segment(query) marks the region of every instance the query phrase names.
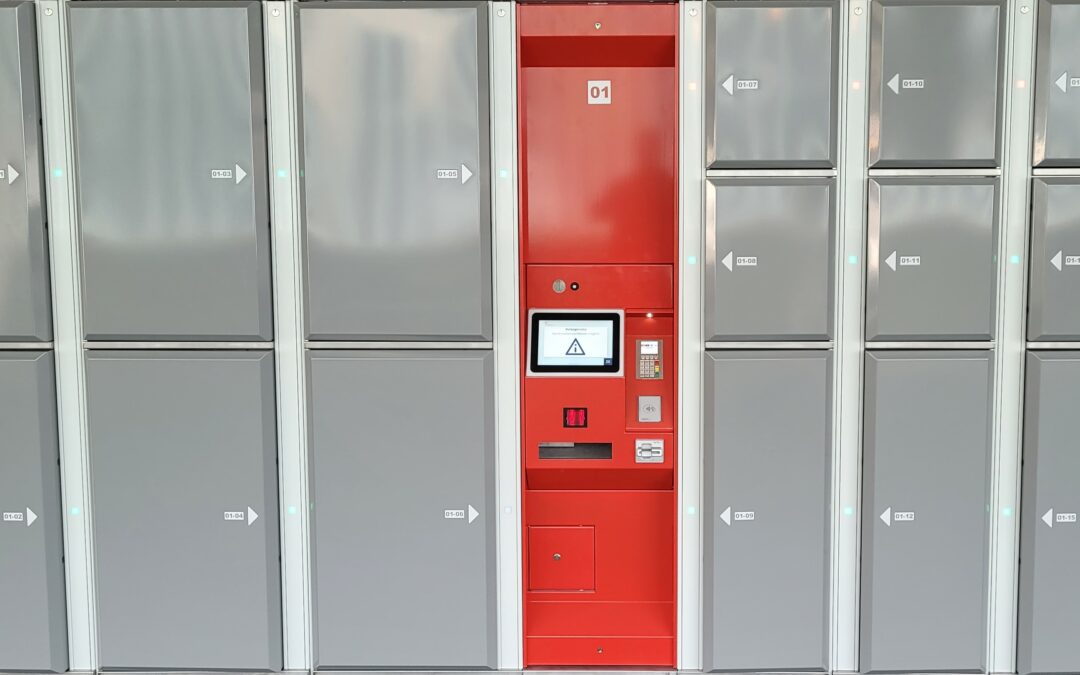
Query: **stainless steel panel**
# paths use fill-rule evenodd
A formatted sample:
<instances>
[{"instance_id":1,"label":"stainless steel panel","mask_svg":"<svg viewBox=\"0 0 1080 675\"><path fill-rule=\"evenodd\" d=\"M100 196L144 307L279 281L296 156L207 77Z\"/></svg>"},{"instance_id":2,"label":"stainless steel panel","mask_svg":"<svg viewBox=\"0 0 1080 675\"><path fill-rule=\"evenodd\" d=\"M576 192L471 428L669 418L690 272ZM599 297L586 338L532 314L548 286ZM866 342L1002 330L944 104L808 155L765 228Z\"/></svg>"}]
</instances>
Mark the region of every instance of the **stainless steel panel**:
<instances>
[{"instance_id":1,"label":"stainless steel panel","mask_svg":"<svg viewBox=\"0 0 1080 675\"><path fill-rule=\"evenodd\" d=\"M872 0L871 29L869 148L871 167L901 167L996 166L1000 157L1001 94L1004 35L1002 0Z\"/></svg>"},{"instance_id":2,"label":"stainless steel panel","mask_svg":"<svg viewBox=\"0 0 1080 675\"><path fill-rule=\"evenodd\" d=\"M1075 0L1040 0L1036 76L1033 157L1036 166L1044 167L1065 166L1080 166L1080 91L1080 22L1080 3Z\"/></svg>"},{"instance_id":3,"label":"stainless steel panel","mask_svg":"<svg viewBox=\"0 0 1080 675\"><path fill-rule=\"evenodd\" d=\"M162 339L271 339L270 256L260 2L167 3L147 2L76 2L69 5L80 240L83 268L83 318L88 339Z\"/></svg>"},{"instance_id":4,"label":"stainless steel panel","mask_svg":"<svg viewBox=\"0 0 1080 675\"><path fill-rule=\"evenodd\" d=\"M824 340L832 337L835 230L835 180L830 178L709 180L706 192L706 235L705 334L708 340Z\"/></svg>"},{"instance_id":5,"label":"stainless steel panel","mask_svg":"<svg viewBox=\"0 0 1080 675\"><path fill-rule=\"evenodd\" d=\"M88 420L97 605L98 659L101 668L136 670L279 670L282 666L282 640L273 354L269 352L92 352L87 355Z\"/></svg>"},{"instance_id":6,"label":"stainless steel panel","mask_svg":"<svg viewBox=\"0 0 1080 675\"><path fill-rule=\"evenodd\" d=\"M986 340L993 339L997 274L998 180L990 178L874 178L869 183L868 270L866 308L866 340Z\"/></svg>"},{"instance_id":7,"label":"stainless steel panel","mask_svg":"<svg viewBox=\"0 0 1080 675\"><path fill-rule=\"evenodd\" d=\"M0 2L0 341L48 341L52 339L48 263L48 247L43 206L40 120L34 2Z\"/></svg>"},{"instance_id":8,"label":"stainless steel panel","mask_svg":"<svg viewBox=\"0 0 1080 675\"><path fill-rule=\"evenodd\" d=\"M1020 674L1080 672L1080 651L1076 639L1080 632L1080 581L1077 562L1080 558L1080 490L1080 455L1077 451L1077 439L1080 434L1080 418L1077 414L1077 402L1080 398L1080 351L1028 354L1020 578L1018 668Z\"/></svg>"},{"instance_id":9,"label":"stainless steel panel","mask_svg":"<svg viewBox=\"0 0 1080 675\"><path fill-rule=\"evenodd\" d=\"M304 4L298 8L303 119L303 194L308 338L315 339L397 339L490 340L492 316L487 4L483 2L333 2Z\"/></svg>"},{"instance_id":10,"label":"stainless steel panel","mask_svg":"<svg viewBox=\"0 0 1080 675\"><path fill-rule=\"evenodd\" d=\"M860 667L866 673L907 672L986 672L986 646L991 450L990 424L992 369L992 352L897 352L870 353L866 356Z\"/></svg>"},{"instance_id":11,"label":"stainless steel panel","mask_svg":"<svg viewBox=\"0 0 1080 675\"><path fill-rule=\"evenodd\" d=\"M316 615L316 666L325 669L355 668L456 669L496 667L496 618L493 353L471 351L338 351L309 353L310 439L314 510L313 555Z\"/></svg>"},{"instance_id":12,"label":"stainless steel panel","mask_svg":"<svg viewBox=\"0 0 1080 675\"><path fill-rule=\"evenodd\" d=\"M0 508L3 518L0 522L0 671L67 671L68 665L60 480L53 359L51 352L0 352Z\"/></svg>"},{"instance_id":13,"label":"stainless steel panel","mask_svg":"<svg viewBox=\"0 0 1080 675\"><path fill-rule=\"evenodd\" d=\"M706 4L706 85L707 162L709 167L748 166L773 166L832 167L836 158L836 107L837 97L839 2L825 0L753 0L736 2L713 0Z\"/></svg>"},{"instance_id":14,"label":"stainless steel panel","mask_svg":"<svg viewBox=\"0 0 1080 675\"><path fill-rule=\"evenodd\" d=\"M705 514L704 669L710 671L785 671L826 672L829 663L830 475L832 400L831 352L825 351L714 352L705 354Z\"/></svg>"},{"instance_id":15,"label":"stainless steel panel","mask_svg":"<svg viewBox=\"0 0 1080 675\"><path fill-rule=\"evenodd\" d=\"M1028 322L1028 339L1035 341L1080 340L1080 178L1036 178L1033 182L1033 195Z\"/></svg>"}]
</instances>

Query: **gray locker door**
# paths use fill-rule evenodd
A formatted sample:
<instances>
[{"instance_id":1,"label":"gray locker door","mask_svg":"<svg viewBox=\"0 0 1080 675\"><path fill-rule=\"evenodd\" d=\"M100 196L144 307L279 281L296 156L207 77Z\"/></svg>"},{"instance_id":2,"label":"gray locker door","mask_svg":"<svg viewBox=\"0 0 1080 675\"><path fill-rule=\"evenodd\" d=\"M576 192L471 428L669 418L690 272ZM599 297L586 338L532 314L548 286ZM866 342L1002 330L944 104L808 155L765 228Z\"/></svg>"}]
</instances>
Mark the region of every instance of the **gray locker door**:
<instances>
[{"instance_id":1,"label":"gray locker door","mask_svg":"<svg viewBox=\"0 0 1080 675\"><path fill-rule=\"evenodd\" d=\"M362 352L313 352L309 357L311 421L310 440L314 508L313 557L316 615L315 664L320 668L486 669L496 667L496 633L493 354L488 351L366 351Z\"/></svg>"},{"instance_id":2,"label":"gray locker door","mask_svg":"<svg viewBox=\"0 0 1080 675\"><path fill-rule=\"evenodd\" d=\"M302 4L298 10L301 64L304 176L302 181L306 262L307 332L312 339L397 339L484 340L491 338L491 268L487 4L483 2L334 2Z\"/></svg>"},{"instance_id":3,"label":"gray locker door","mask_svg":"<svg viewBox=\"0 0 1080 675\"><path fill-rule=\"evenodd\" d=\"M1025 433L1020 581L1018 666L1020 674L1080 672L1080 579L1077 575L1080 564L1080 489L1080 454L1077 450L1077 439L1080 435L1080 418L1077 414L1077 402L1080 398L1080 352L1029 352L1027 362L1027 399Z\"/></svg>"},{"instance_id":4,"label":"gray locker door","mask_svg":"<svg viewBox=\"0 0 1080 675\"><path fill-rule=\"evenodd\" d=\"M825 672L828 667L830 542L831 370L830 351L768 352L710 352L705 355L705 511L708 519L705 534L704 669L711 671L792 671Z\"/></svg>"},{"instance_id":5,"label":"gray locker door","mask_svg":"<svg viewBox=\"0 0 1080 675\"><path fill-rule=\"evenodd\" d=\"M1036 76L1033 160L1036 166L1080 166L1080 97L1080 28L1080 3L1075 0L1041 0L1039 4L1039 23Z\"/></svg>"},{"instance_id":6,"label":"gray locker door","mask_svg":"<svg viewBox=\"0 0 1080 675\"><path fill-rule=\"evenodd\" d=\"M873 0L871 11L870 165L876 167L971 167L994 166L999 161L1000 147L999 139L1004 31L1002 0Z\"/></svg>"},{"instance_id":7,"label":"gray locker door","mask_svg":"<svg viewBox=\"0 0 1080 675\"><path fill-rule=\"evenodd\" d=\"M0 341L49 341L51 337L47 244L43 206L41 152L34 2L0 2Z\"/></svg>"},{"instance_id":8,"label":"gray locker door","mask_svg":"<svg viewBox=\"0 0 1080 675\"><path fill-rule=\"evenodd\" d=\"M279 670L282 665L282 644L273 354L269 352L123 352L91 351L87 359L88 415L97 603L99 662L103 669L154 670Z\"/></svg>"},{"instance_id":9,"label":"gray locker door","mask_svg":"<svg viewBox=\"0 0 1080 675\"><path fill-rule=\"evenodd\" d=\"M990 178L874 178L869 182L868 265L866 313L866 336L868 340L988 340L993 338L997 272L998 181Z\"/></svg>"},{"instance_id":10,"label":"gray locker door","mask_svg":"<svg viewBox=\"0 0 1080 675\"><path fill-rule=\"evenodd\" d=\"M833 0L756 0L737 2L711 0L707 5L706 76L707 84L707 160L709 167L742 166L784 167L830 167L835 165L839 3Z\"/></svg>"},{"instance_id":11,"label":"gray locker door","mask_svg":"<svg viewBox=\"0 0 1080 675\"><path fill-rule=\"evenodd\" d=\"M707 187L706 258L706 336L711 340L827 339L832 335L835 222L834 178L709 180Z\"/></svg>"},{"instance_id":12,"label":"gray locker door","mask_svg":"<svg viewBox=\"0 0 1080 675\"><path fill-rule=\"evenodd\" d=\"M53 360L51 352L0 352L0 512L0 649L0 671L66 671L68 667L66 610L59 466Z\"/></svg>"},{"instance_id":13,"label":"gray locker door","mask_svg":"<svg viewBox=\"0 0 1080 675\"><path fill-rule=\"evenodd\" d=\"M85 331L90 339L177 340L267 340L271 338L270 258L260 2L167 3L153 2L76 2L69 7L80 237Z\"/></svg>"},{"instance_id":14,"label":"gray locker door","mask_svg":"<svg viewBox=\"0 0 1080 675\"><path fill-rule=\"evenodd\" d=\"M1036 178L1033 182L1033 200L1028 322L1028 340L1080 340L1080 178ZM1080 116L1075 122L1080 126Z\"/></svg>"},{"instance_id":15,"label":"gray locker door","mask_svg":"<svg viewBox=\"0 0 1080 675\"><path fill-rule=\"evenodd\" d=\"M989 535L990 416L992 371L992 352L899 352L867 353L865 401L860 671L870 673L901 672L985 672Z\"/></svg>"}]
</instances>

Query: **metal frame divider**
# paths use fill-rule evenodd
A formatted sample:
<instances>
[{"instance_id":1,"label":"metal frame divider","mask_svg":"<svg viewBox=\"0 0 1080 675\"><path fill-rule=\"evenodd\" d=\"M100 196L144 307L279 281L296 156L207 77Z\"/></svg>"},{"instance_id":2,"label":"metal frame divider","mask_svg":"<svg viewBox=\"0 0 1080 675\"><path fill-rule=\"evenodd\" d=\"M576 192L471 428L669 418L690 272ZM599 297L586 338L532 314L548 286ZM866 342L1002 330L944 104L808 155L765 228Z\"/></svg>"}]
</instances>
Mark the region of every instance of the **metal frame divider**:
<instances>
[{"instance_id":1,"label":"metal frame divider","mask_svg":"<svg viewBox=\"0 0 1080 675\"><path fill-rule=\"evenodd\" d=\"M96 622L88 442L80 264L76 209L77 194L74 179L75 164L66 5L62 0L36 0L46 179L45 186L50 256L57 388L58 435L60 444L69 656L69 668L73 671L94 671L97 666Z\"/></svg>"},{"instance_id":2,"label":"metal frame divider","mask_svg":"<svg viewBox=\"0 0 1080 675\"><path fill-rule=\"evenodd\" d=\"M995 350L995 373L993 413L993 467L991 491L991 539L988 602L987 670L991 673L1016 673L1017 608L1020 519L1018 515L1020 493L1023 415L1028 225L1030 210L1031 157L1037 4L1034 0L1009 0L1005 4L1006 34L1002 155L1001 216Z\"/></svg>"}]
</instances>

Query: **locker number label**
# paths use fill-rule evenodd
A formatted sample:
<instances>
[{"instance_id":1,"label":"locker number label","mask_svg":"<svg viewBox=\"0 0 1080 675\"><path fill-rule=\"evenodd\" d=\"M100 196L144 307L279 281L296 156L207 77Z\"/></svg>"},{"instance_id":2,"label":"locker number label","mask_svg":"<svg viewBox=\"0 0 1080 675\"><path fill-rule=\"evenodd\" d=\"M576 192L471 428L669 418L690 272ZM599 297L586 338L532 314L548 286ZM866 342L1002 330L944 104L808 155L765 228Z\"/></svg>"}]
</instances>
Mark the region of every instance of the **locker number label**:
<instances>
[{"instance_id":1,"label":"locker number label","mask_svg":"<svg viewBox=\"0 0 1080 675\"><path fill-rule=\"evenodd\" d=\"M444 510L444 519L465 519L466 515L464 510L452 509Z\"/></svg>"},{"instance_id":2,"label":"locker number label","mask_svg":"<svg viewBox=\"0 0 1080 675\"><path fill-rule=\"evenodd\" d=\"M915 521L915 512L894 512L894 520L897 522L911 522Z\"/></svg>"},{"instance_id":3,"label":"locker number label","mask_svg":"<svg viewBox=\"0 0 1080 675\"><path fill-rule=\"evenodd\" d=\"M591 105L611 105L611 80L588 80L587 103Z\"/></svg>"}]
</instances>

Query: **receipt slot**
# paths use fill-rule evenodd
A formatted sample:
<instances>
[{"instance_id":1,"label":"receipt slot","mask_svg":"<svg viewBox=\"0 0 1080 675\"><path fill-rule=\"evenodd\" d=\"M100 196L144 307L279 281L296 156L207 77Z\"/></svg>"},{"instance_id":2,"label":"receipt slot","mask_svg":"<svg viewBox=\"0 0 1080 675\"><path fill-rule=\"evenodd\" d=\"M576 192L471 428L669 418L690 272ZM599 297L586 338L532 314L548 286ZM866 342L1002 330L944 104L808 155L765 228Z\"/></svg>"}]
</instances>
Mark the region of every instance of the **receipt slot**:
<instances>
[{"instance_id":1,"label":"receipt slot","mask_svg":"<svg viewBox=\"0 0 1080 675\"><path fill-rule=\"evenodd\" d=\"M523 4L519 13L519 105L522 158L522 279L524 655L525 666L675 667L675 509L677 333L675 260L677 236L677 6L673 4Z\"/></svg>"}]
</instances>

